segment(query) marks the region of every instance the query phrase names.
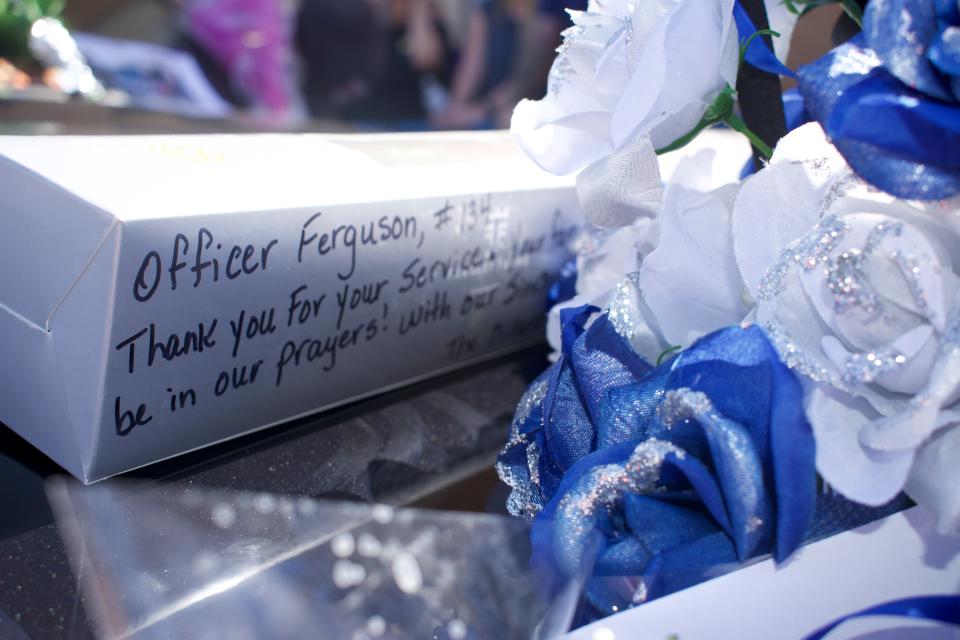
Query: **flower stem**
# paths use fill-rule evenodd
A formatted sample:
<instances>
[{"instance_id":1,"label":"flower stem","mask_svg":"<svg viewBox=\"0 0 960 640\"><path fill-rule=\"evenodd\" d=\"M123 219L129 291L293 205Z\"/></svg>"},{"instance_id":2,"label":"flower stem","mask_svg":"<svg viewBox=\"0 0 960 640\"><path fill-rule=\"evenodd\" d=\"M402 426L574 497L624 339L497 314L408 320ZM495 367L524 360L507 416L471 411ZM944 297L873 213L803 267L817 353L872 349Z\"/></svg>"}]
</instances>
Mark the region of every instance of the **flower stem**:
<instances>
[{"instance_id":1,"label":"flower stem","mask_svg":"<svg viewBox=\"0 0 960 640\"><path fill-rule=\"evenodd\" d=\"M743 65L744 63L745 56L750 45L754 39L765 35L778 38L782 36L780 33L771 29L764 29L756 31L748 37L746 41L740 46L739 62L738 67Z\"/></svg>"},{"instance_id":2,"label":"flower stem","mask_svg":"<svg viewBox=\"0 0 960 640\"><path fill-rule=\"evenodd\" d=\"M685 146L690 142L704 129L712 124L712 122L705 118L698 123L695 128L668 145L655 150L655 154L659 155L680 149Z\"/></svg>"},{"instance_id":3,"label":"flower stem","mask_svg":"<svg viewBox=\"0 0 960 640\"><path fill-rule=\"evenodd\" d=\"M682 345L673 345L668 348L661 353L657 359L656 366L659 366L667 358L672 354L677 351L682 349Z\"/></svg>"},{"instance_id":4,"label":"flower stem","mask_svg":"<svg viewBox=\"0 0 960 640\"><path fill-rule=\"evenodd\" d=\"M755 133L747 127L746 123L742 120L734 113L730 113L724 118L724 122L732 129L746 136L752 145L760 154L764 160L769 160L772 155L772 149Z\"/></svg>"},{"instance_id":5,"label":"flower stem","mask_svg":"<svg viewBox=\"0 0 960 640\"><path fill-rule=\"evenodd\" d=\"M708 127L721 122L732 112L735 100L735 90L728 85L717 97L705 112L702 118L692 130L666 146L654 151L659 155L682 148L691 141L702 131Z\"/></svg>"}]
</instances>

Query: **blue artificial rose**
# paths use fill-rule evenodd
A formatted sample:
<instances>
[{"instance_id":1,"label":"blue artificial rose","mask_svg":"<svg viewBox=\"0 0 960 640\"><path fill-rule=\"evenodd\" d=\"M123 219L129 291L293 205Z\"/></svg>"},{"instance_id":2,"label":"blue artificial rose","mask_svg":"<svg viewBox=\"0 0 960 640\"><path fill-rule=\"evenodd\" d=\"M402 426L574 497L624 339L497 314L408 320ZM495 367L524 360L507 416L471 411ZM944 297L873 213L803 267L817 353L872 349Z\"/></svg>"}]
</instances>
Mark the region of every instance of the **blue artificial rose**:
<instances>
[{"instance_id":1,"label":"blue artificial rose","mask_svg":"<svg viewBox=\"0 0 960 640\"><path fill-rule=\"evenodd\" d=\"M600 309L589 305L564 309L561 313L562 353L557 362L534 381L521 399L512 424L510 439L498 458L497 469L503 481L513 488L506 507L512 515L532 517L550 500L564 475L574 464L603 444L594 425L599 423L601 402L609 390L643 380L653 367L636 354L628 343L615 334L606 315L600 316L586 332L584 327L589 317Z\"/></svg>"},{"instance_id":2,"label":"blue artificial rose","mask_svg":"<svg viewBox=\"0 0 960 640\"><path fill-rule=\"evenodd\" d=\"M725 572L748 558L772 552L778 560L786 557L804 540L817 503L813 437L802 408L802 388L796 377L782 363L759 327L731 327L711 334L662 365L654 367L638 356L613 328L605 313L584 329L593 307L570 310L564 319L564 354L534 383L518 409L510 441L497 462L502 478L512 486L511 512L534 517L533 542L540 573L562 581L574 578L596 560L586 593L594 617L676 590Z\"/></svg>"},{"instance_id":3,"label":"blue artificial rose","mask_svg":"<svg viewBox=\"0 0 960 640\"><path fill-rule=\"evenodd\" d=\"M866 181L898 197L909 199L941 199L960 193L960 4L955 0L871 0L864 13L862 34L799 71L799 86L809 112L815 117L852 168Z\"/></svg>"}]
</instances>

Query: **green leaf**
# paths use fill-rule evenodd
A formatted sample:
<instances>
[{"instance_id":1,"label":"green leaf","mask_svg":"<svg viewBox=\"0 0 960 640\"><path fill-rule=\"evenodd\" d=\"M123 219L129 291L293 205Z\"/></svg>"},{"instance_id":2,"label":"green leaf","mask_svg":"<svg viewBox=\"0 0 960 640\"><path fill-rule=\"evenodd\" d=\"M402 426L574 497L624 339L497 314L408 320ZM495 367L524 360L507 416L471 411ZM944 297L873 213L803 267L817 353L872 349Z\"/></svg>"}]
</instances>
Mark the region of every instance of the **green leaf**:
<instances>
[{"instance_id":1,"label":"green leaf","mask_svg":"<svg viewBox=\"0 0 960 640\"><path fill-rule=\"evenodd\" d=\"M857 26L862 28L862 12L860 7L855 0L839 0L838 2L844 11L857 25Z\"/></svg>"}]
</instances>

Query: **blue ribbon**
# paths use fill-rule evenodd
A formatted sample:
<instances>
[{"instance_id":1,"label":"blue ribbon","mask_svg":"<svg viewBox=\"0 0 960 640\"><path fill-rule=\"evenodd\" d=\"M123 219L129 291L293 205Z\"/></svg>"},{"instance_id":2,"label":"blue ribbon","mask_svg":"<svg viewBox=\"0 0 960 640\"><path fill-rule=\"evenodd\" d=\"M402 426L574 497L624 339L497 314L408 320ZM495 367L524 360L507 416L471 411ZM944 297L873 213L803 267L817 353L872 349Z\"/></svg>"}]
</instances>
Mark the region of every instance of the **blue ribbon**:
<instances>
[{"instance_id":1,"label":"blue ribbon","mask_svg":"<svg viewBox=\"0 0 960 640\"><path fill-rule=\"evenodd\" d=\"M744 58L746 62L759 69L775 75L782 75L792 78L796 77L795 73L787 67L778 59L762 37L758 36L752 39L745 52ZM758 30L739 1L734 4L733 16L738 30L738 36L741 47Z\"/></svg>"},{"instance_id":2,"label":"blue ribbon","mask_svg":"<svg viewBox=\"0 0 960 640\"><path fill-rule=\"evenodd\" d=\"M871 616L897 616L936 621L960 626L960 596L954 595L928 595L908 598L888 602L861 610L844 616L808 635L804 640L820 640L839 625L852 619Z\"/></svg>"},{"instance_id":3,"label":"blue ribbon","mask_svg":"<svg viewBox=\"0 0 960 640\"><path fill-rule=\"evenodd\" d=\"M902 199L942 199L960 193L960 10L955 2L940 0L872 0L864 13L864 32L798 72L800 91L810 114L823 126L825 132L856 173L868 182Z\"/></svg>"}]
</instances>

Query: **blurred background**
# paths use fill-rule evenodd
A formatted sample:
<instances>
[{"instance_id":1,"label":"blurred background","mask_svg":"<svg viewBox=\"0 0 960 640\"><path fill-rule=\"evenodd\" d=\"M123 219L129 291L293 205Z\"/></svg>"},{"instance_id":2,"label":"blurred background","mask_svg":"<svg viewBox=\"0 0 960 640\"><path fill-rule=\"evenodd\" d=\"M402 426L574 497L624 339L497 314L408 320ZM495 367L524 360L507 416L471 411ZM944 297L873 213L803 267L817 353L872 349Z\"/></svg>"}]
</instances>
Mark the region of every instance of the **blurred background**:
<instances>
[{"instance_id":1,"label":"blurred background","mask_svg":"<svg viewBox=\"0 0 960 640\"><path fill-rule=\"evenodd\" d=\"M167 114L193 119L229 120L239 127L310 130L401 131L506 127L512 108L520 98L543 96L549 64L568 20L563 8L585 8L585 0L78 0L0 0L0 99L4 100L3 120L28 118L40 103L46 113L63 112L48 105L73 103ZM162 129L163 118L141 118L141 126L152 120ZM11 110L14 101L31 105Z\"/></svg>"},{"instance_id":2,"label":"blurred background","mask_svg":"<svg viewBox=\"0 0 960 640\"><path fill-rule=\"evenodd\" d=\"M548 69L569 20L564 9L585 9L585 0L0 0L0 133L60 133L248 131L273 130L314 131L412 131L508 127L512 107L521 99L543 97ZM801 22L791 49L790 67L807 61L829 48L830 32L839 9L825 6Z\"/></svg>"}]
</instances>

